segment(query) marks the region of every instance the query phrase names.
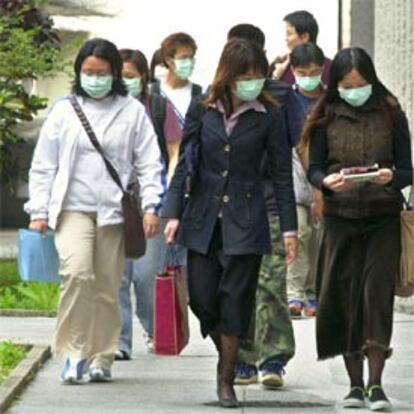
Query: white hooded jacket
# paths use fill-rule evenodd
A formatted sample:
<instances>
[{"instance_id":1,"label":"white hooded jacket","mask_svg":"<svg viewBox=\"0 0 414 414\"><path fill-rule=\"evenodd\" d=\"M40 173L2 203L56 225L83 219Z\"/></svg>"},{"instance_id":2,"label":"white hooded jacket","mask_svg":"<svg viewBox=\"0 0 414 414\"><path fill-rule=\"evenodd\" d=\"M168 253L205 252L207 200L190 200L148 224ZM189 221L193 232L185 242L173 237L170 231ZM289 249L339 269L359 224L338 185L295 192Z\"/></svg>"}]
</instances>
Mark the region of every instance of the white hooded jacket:
<instances>
[{"instance_id":1,"label":"white hooded jacket","mask_svg":"<svg viewBox=\"0 0 414 414\"><path fill-rule=\"evenodd\" d=\"M105 117L105 125L100 125L99 129L104 131L103 136L98 138L106 156L116 169L125 188L134 175L138 178L143 211L148 211L160 208L166 188L166 180L160 152L154 130L143 105L131 97L113 96L113 103ZM68 96L59 100L53 105L41 130L39 139L35 150L29 175L29 200L23 208L33 219L47 219L50 227L54 229L65 198L75 162L79 138L82 134L86 134L68 98ZM100 227L123 222L121 206L122 192L101 163L100 167L91 165L91 168L102 168L99 181L93 184L97 190L98 197L97 214L97 222ZM88 98L78 97L81 107Z\"/></svg>"}]
</instances>

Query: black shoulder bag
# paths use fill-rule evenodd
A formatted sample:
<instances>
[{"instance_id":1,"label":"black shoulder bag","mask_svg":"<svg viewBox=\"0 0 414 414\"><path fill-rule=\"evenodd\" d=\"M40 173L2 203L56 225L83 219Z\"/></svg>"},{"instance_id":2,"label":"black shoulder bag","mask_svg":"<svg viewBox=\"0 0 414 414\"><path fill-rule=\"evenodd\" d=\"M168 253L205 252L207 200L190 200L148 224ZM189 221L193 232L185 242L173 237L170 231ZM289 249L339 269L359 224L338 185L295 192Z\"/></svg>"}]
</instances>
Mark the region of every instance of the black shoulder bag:
<instances>
[{"instance_id":1,"label":"black shoulder bag","mask_svg":"<svg viewBox=\"0 0 414 414\"><path fill-rule=\"evenodd\" d=\"M122 183L118 174L114 167L106 157L87 118L75 96L71 95L70 101L78 117L92 144L102 157L109 174L121 190L123 194L122 201L122 207L124 222L125 250L125 256L128 258L138 258L144 255L146 250L146 241L143 226L143 218L137 190L138 183L130 185L124 190Z\"/></svg>"}]
</instances>

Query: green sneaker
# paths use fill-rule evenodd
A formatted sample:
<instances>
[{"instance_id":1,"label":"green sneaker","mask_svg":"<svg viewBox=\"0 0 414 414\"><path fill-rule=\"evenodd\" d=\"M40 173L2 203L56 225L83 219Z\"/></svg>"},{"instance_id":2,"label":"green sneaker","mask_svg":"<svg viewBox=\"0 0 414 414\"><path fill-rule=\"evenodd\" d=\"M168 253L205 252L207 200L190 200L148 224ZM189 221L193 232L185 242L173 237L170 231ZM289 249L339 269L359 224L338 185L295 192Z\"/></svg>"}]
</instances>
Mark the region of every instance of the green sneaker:
<instances>
[{"instance_id":1,"label":"green sneaker","mask_svg":"<svg viewBox=\"0 0 414 414\"><path fill-rule=\"evenodd\" d=\"M343 408L364 408L365 406L365 393L366 395L364 388L355 386L351 387L350 391L346 397L344 399L341 404Z\"/></svg>"},{"instance_id":2,"label":"green sneaker","mask_svg":"<svg viewBox=\"0 0 414 414\"><path fill-rule=\"evenodd\" d=\"M371 411L391 411L392 406L385 394L381 386L379 385L372 385L368 390L368 404Z\"/></svg>"}]
</instances>

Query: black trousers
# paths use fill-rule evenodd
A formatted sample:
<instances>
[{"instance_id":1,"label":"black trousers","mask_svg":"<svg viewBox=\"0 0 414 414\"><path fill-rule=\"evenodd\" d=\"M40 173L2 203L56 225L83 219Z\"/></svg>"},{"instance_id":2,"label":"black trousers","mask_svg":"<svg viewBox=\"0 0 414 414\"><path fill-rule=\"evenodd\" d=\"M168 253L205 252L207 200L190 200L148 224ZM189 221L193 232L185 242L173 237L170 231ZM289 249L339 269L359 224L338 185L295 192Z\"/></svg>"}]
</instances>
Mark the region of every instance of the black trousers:
<instances>
[{"instance_id":1,"label":"black trousers","mask_svg":"<svg viewBox=\"0 0 414 414\"><path fill-rule=\"evenodd\" d=\"M243 338L247 336L249 324L255 302L255 296L262 255L227 255L223 253L221 226L218 220L207 256L191 250L188 251L188 269L189 285L190 307L199 320L203 337L214 331L224 334Z\"/></svg>"}]
</instances>

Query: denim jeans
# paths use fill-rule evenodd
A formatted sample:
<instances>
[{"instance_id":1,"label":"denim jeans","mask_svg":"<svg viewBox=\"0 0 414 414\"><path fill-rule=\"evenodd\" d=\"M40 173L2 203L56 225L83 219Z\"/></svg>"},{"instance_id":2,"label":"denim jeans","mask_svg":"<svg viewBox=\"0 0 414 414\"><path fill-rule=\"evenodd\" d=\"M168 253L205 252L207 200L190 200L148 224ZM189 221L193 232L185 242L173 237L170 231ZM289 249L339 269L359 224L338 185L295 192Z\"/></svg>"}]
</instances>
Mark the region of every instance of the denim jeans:
<instances>
[{"instance_id":1,"label":"denim jeans","mask_svg":"<svg viewBox=\"0 0 414 414\"><path fill-rule=\"evenodd\" d=\"M146 255L139 259L127 259L121 284L119 301L122 324L121 332L118 344L118 349L122 350L131 355L132 351L132 326L133 312L131 298L131 285L133 286L136 303L135 308L136 313L144 330L149 336L153 336L154 294L154 283L156 275L162 271L164 266L167 247L163 233L161 233L147 241ZM180 246L175 246L180 265L186 265L186 249Z\"/></svg>"}]
</instances>

